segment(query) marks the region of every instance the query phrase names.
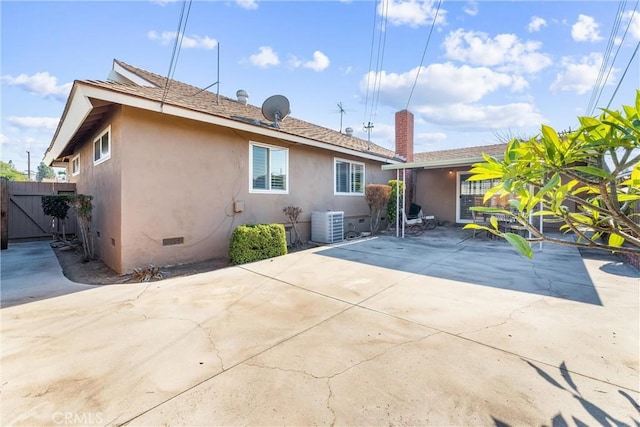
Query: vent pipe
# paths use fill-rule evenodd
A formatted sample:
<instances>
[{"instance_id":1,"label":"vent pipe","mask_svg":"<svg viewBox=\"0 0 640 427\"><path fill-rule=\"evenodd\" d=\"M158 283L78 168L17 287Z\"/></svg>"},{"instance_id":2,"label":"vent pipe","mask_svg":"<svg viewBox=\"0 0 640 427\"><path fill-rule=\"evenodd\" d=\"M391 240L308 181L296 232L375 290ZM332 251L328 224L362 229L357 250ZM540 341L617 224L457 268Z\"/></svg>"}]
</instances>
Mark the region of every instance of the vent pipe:
<instances>
[{"instance_id":1,"label":"vent pipe","mask_svg":"<svg viewBox=\"0 0 640 427\"><path fill-rule=\"evenodd\" d=\"M241 89L236 92L237 99L240 104L246 105L248 102L249 95L247 91Z\"/></svg>"},{"instance_id":2,"label":"vent pipe","mask_svg":"<svg viewBox=\"0 0 640 427\"><path fill-rule=\"evenodd\" d=\"M346 128L345 129L345 134L350 137L353 135L353 128L349 127L348 127Z\"/></svg>"}]
</instances>

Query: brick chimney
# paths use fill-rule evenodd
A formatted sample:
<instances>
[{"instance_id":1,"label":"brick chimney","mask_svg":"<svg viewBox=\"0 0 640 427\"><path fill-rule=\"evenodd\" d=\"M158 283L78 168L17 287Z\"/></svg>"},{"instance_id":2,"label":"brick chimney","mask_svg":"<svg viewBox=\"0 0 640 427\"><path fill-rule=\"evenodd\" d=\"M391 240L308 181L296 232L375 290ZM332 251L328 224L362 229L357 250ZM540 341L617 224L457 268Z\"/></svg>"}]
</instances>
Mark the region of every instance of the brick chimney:
<instances>
[{"instance_id":1,"label":"brick chimney","mask_svg":"<svg viewBox=\"0 0 640 427\"><path fill-rule=\"evenodd\" d=\"M406 109L395 113L395 153L405 158L407 162L413 162L414 156L414 115Z\"/></svg>"}]
</instances>

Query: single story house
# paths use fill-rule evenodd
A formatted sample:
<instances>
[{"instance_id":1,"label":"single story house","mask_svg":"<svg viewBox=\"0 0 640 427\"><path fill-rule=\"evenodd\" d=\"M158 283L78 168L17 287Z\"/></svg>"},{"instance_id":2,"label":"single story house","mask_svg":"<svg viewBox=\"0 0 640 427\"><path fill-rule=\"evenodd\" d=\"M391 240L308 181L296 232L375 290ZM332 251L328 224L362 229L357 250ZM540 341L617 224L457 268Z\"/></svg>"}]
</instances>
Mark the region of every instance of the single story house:
<instances>
[{"instance_id":1,"label":"single story house","mask_svg":"<svg viewBox=\"0 0 640 427\"><path fill-rule=\"evenodd\" d=\"M344 211L344 229L367 230L369 209L364 197L364 186L370 183L387 183L395 174L381 169L382 165L402 162L394 152L365 140L290 117L280 120L277 126L265 119L260 108L249 104L244 91L238 91L239 99L227 98L135 67L115 59L108 81L78 80L74 82L58 126L44 157L45 164L67 168L69 181L76 184L77 193L93 195L93 231L97 254L117 273L126 273L149 264L168 265L227 256L230 236L236 226L249 223L287 223L283 208L295 205L303 209L301 232L303 239L310 239L311 213L315 211Z\"/></svg>"},{"instance_id":2,"label":"single story house","mask_svg":"<svg viewBox=\"0 0 640 427\"><path fill-rule=\"evenodd\" d=\"M67 168L68 181L76 184L77 192L94 196L93 233L98 255L117 273L126 273L148 264L168 265L227 256L230 236L236 226L251 223L287 223L283 208L295 205L303 210L300 229L303 240L311 239L311 212L344 211L344 232L369 230L369 209L364 197L364 186L371 183L386 183L397 176L396 168L407 168L407 200L420 204L425 214L434 215L441 221L460 224L472 221L469 207L482 204L482 196L492 183L465 183L471 165L482 160L482 153L503 156L507 144L499 144L414 154L414 117L407 109L395 115L396 145L393 151L359 138L291 117L274 123L266 120L261 108L249 104L247 92L239 90L237 99L230 99L115 60L107 81L75 80L56 132L44 156L45 164ZM498 206L507 202L497 198L490 203Z\"/></svg>"}]
</instances>

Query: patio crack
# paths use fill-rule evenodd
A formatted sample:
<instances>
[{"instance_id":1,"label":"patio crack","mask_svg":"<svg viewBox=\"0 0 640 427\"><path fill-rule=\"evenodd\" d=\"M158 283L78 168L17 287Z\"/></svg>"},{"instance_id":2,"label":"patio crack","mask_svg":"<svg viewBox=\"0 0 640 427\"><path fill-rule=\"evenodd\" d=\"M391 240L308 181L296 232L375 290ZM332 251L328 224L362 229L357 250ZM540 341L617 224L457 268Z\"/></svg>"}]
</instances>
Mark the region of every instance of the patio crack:
<instances>
[{"instance_id":1,"label":"patio crack","mask_svg":"<svg viewBox=\"0 0 640 427\"><path fill-rule=\"evenodd\" d=\"M495 324L484 326L484 327L469 331L464 331L453 335L459 337L468 334L474 334L478 332L483 331L490 329L499 327L504 325L510 321L513 320L513 316L518 312L530 307L538 302L542 300L542 298L539 298L524 305L513 309L509 314L506 319L501 322Z\"/></svg>"},{"instance_id":2,"label":"patio crack","mask_svg":"<svg viewBox=\"0 0 640 427\"><path fill-rule=\"evenodd\" d=\"M327 403L326 408L330 411L332 415L332 419L330 425L331 427L335 426L336 421L337 417L335 412L333 408L331 406L331 400L333 396L333 393L330 382L332 380L329 378L327 378L326 384L329 391L329 394L327 398Z\"/></svg>"},{"instance_id":3,"label":"patio crack","mask_svg":"<svg viewBox=\"0 0 640 427\"><path fill-rule=\"evenodd\" d=\"M224 372L225 368L222 358L213 338L208 330L200 323L192 319L176 317L149 317L145 314L143 314L145 320L150 320L154 319L163 320L177 320L189 322L193 324L198 328L204 332L209 342L213 348L216 354L216 356L220 364L221 371Z\"/></svg>"},{"instance_id":4,"label":"patio crack","mask_svg":"<svg viewBox=\"0 0 640 427\"><path fill-rule=\"evenodd\" d=\"M258 363L246 363L246 365L258 368L274 370L285 372L290 372L302 374L317 379L327 379L328 381L347 372L352 369L366 363L370 362L383 356L390 351L402 346L418 342L442 333L443 332L437 331L428 334L417 339L400 342L389 346L382 351L369 357L352 364L341 370L331 375L316 375L301 369L289 369L276 366L263 365Z\"/></svg>"}]
</instances>

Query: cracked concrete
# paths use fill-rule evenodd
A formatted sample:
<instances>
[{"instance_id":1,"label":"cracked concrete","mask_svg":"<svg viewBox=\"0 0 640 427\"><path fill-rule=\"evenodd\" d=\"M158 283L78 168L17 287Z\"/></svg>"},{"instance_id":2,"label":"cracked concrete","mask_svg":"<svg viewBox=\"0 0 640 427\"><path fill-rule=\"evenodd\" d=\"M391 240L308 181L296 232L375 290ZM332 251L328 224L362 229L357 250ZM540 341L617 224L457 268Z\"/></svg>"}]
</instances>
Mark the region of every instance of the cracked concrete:
<instances>
[{"instance_id":1,"label":"cracked concrete","mask_svg":"<svg viewBox=\"0 0 640 427\"><path fill-rule=\"evenodd\" d=\"M568 423L633 425L639 423L639 272L610 258L581 258L573 248L544 247L531 261L520 258L505 242L461 238L438 229L417 239L377 238L310 250L256 263L193 276L150 283L76 288L69 294L1 309L2 365L0 420L1 425L57 425L58 414L75 414L88 424L111 425L398 425L546 425ZM6 280L46 280L43 272L13 272L3 253L3 294ZM44 248L37 265L49 263ZM13 285L9 295L14 302L20 299ZM16 263L23 271L29 262Z\"/></svg>"}]
</instances>

